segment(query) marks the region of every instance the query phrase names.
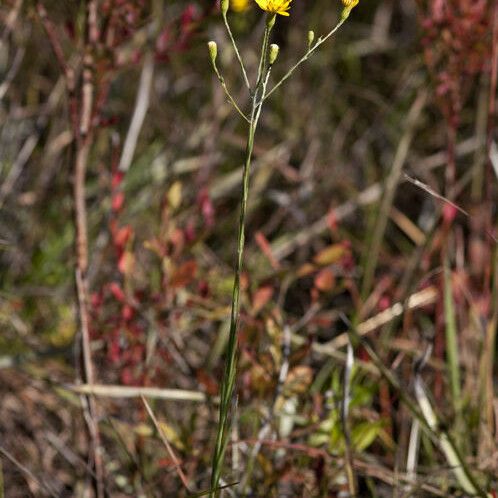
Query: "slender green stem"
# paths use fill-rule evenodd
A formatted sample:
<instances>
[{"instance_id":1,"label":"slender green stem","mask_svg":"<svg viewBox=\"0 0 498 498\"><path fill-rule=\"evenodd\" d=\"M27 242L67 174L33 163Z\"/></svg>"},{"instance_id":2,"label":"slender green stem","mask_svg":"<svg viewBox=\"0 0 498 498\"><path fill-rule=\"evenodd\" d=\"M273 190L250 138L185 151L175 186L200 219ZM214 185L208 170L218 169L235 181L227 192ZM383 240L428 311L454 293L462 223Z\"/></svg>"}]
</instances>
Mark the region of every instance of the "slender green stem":
<instances>
[{"instance_id":1,"label":"slender green stem","mask_svg":"<svg viewBox=\"0 0 498 498\"><path fill-rule=\"evenodd\" d=\"M212 65L216 75L228 99L235 109L239 114L246 122L250 123L249 119L240 108L233 97L229 91L225 81L218 68L215 59L212 60Z\"/></svg>"},{"instance_id":2,"label":"slender green stem","mask_svg":"<svg viewBox=\"0 0 498 498\"><path fill-rule=\"evenodd\" d=\"M240 311L240 281L243 265L245 241L245 226L249 189L250 170L254 145L254 139L263 104L267 97L293 73L301 63L308 59L311 54L338 30L345 20L341 20L335 28L309 48L306 54L288 72L270 92L266 93L272 65L268 59L270 36L271 31L275 23L276 15L267 16L255 89L252 92L241 57L231 32L225 12L223 18L241 68L246 85L249 89L252 103L249 122L245 161L243 169L243 176L238 234L237 255L231 305L230 325L224 373L221 386L219 417L212 468L209 498L219 498L221 490L220 482L228 440L230 428L230 416L236 377L237 355L238 326ZM213 62L216 73L227 95L237 111L247 119L240 110L226 88L224 81Z\"/></svg>"},{"instance_id":3,"label":"slender green stem","mask_svg":"<svg viewBox=\"0 0 498 498\"><path fill-rule=\"evenodd\" d=\"M276 15L269 15L266 19L266 25L263 40L260 59L258 70L256 86L255 94L260 89L262 80L265 74L267 57L270 34L272 27L274 26Z\"/></svg>"},{"instance_id":4,"label":"slender green stem","mask_svg":"<svg viewBox=\"0 0 498 498\"><path fill-rule=\"evenodd\" d=\"M315 44L311 45L306 52L287 72L274 86L266 95L265 98L266 99L272 95L295 71L299 66L303 63L324 43L333 35L334 35L345 22L347 18L341 18L338 24L326 35L318 39Z\"/></svg>"},{"instance_id":5,"label":"slender green stem","mask_svg":"<svg viewBox=\"0 0 498 498\"><path fill-rule=\"evenodd\" d=\"M450 268L447 256L445 254L444 261L444 308L445 320L446 342L446 351L453 405L456 412L458 413L461 406L461 389L460 370L458 350L458 338L453 297Z\"/></svg>"},{"instance_id":6,"label":"slender green stem","mask_svg":"<svg viewBox=\"0 0 498 498\"><path fill-rule=\"evenodd\" d=\"M231 42L234 49L235 54L241 68L245 84L250 93L251 92L251 88L250 84L244 64L239 51L231 30L226 13L223 13L222 17L229 36Z\"/></svg>"},{"instance_id":7,"label":"slender green stem","mask_svg":"<svg viewBox=\"0 0 498 498\"><path fill-rule=\"evenodd\" d=\"M248 132L245 162L244 161L238 236L237 255L232 296L229 336L228 340L224 374L221 387L219 418L212 468L210 498L218 498L220 491L219 486L228 439L230 427L230 414L236 376L237 354L237 335L240 310L240 282L243 266L245 239L245 226L249 189L250 170L254 145L254 140L270 72L271 66L266 65L266 56L268 49L269 36L273 23L267 22L264 36L258 81L255 91L251 96L252 104Z\"/></svg>"},{"instance_id":8,"label":"slender green stem","mask_svg":"<svg viewBox=\"0 0 498 498\"><path fill-rule=\"evenodd\" d=\"M243 265L243 258L245 242L245 222L249 189L250 168L253 150L256 127L256 118L257 109L254 101L253 103L248 134L246 157L244 164L238 238L237 257L232 295L232 300L229 336L227 348L227 355L220 396L220 406L218 428L213 461L213 469L211 479L211 496L219 496L218 489L228 439L229 423L229 417L236 376L237 350L237 332L240 309L240 281Z\"/></svg>"}]
</instances>

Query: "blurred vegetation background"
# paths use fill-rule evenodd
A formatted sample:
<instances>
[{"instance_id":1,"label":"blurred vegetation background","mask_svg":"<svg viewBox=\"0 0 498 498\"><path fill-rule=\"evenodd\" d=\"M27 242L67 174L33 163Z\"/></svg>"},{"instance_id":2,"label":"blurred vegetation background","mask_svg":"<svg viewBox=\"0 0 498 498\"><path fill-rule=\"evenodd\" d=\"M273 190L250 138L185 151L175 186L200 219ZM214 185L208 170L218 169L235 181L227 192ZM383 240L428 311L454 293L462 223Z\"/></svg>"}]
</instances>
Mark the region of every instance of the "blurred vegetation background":
<instances>
[{"instance_id":1,"label":"blurred vegetation background","mask_svg":"<svg viewBox=\"0 0 498 498\"><path fill-rule=\"evenodd\" d=\"M236 406L225 478L225 496L280 497L398 496L496 496L498 469L496 333L498 309L496 206L498 159L495 124L498 35L497 5L491 0L361 0L345 24L266 104L256 139L249 205ZM158 0L3 0L0 4L0 386L0 496L92 496L92 477L102 471L105 496L182 497L207 491L218 410L216 404L227 337L246 123L231 108L211 68L206 41L217 40L219 67L242 107L249 99L215 1ZM282 49L272 77L275 82L305 51L310 28L319 36L337 23L342 6L339 0L294 1L288 18L279 17L272 38ZM228 17L250 74L256 75L264 18L253 1L237 3ZM85 200L89 268L83 267L74 241L80 229L75 221L77 158L88 152L79 199ZM74 271L84 269L89 341L83 342ZM98 396L84 397L76 386L89 380L81 349L90 346L94 382L103 388ZM100 464L90 448L95 441L89 417L97 421L100 437Z\"/></svg>"}]
</instances>

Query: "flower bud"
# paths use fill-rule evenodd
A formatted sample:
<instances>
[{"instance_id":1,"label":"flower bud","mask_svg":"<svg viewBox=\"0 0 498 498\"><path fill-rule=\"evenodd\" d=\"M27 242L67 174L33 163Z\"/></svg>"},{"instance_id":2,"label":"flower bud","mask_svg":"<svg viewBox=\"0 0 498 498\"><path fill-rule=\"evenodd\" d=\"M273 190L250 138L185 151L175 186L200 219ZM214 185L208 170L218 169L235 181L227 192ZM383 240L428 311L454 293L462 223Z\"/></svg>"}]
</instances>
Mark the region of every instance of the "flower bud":
<instances>
[{"instance_id":1,"label":"flower bud","mask_svg":"<svg viewBox=\"0 0 498 498\"><path fill-rule=\"evenodd\" d=\"M342 0L344 7L351 9L355 7L359 2L359 0Z\"/></svg>"},{"instance_id":2,"label":"flower bud","mask_svg":"<svg viewBox=\"0 0 498 498\"><path fill-rule=\"evenodd\" d=\"M208 43L208 47L211 60L213 64L215 63L217 56L217 45L215 41L209 41Z\"/></svg>"},{"instance_id":3,"label":"flower bud","mask_svg":"<svg viewBox=\"0 0 498 498\"><path fill-rule=\"evenodd\" d=\"M314 31L310 30L309 32L308 30L308 47L312 47L311 46L314 40L315 36L315 35Z\"/></svg>"},{"instance_id":4,"label":"flower bud","mask_svg":"<svg viewBox=\"0 0 498 498\"><path fill-rule=\"evenodd\" d=\"M223 15L226 15L228 11L229 7L229 0L221 0L221 10Z\"/></svg>"},{"instance_id":5,"label":"flower bud","mask_svg":"<svg viewBox=\"0 0 498 498\"><path fill-rule=\"evenodd\" d=\"M342 10L341 16L342 20L346 20L349 16L352 10L359 2L359 0L342 0L344 7L343 12Z\"/></svg>"},{"instance_id":6,"label":"flower bud","mask_svg":"<svg viewBox=\"0 0 498 498\"><path fill-rule=\"evenodd\" d=\"M279 54L279 46L276 44L272 44L270 45L269 54L269 64L272 65L276 60Z\"/></svg>"}]
</instances>

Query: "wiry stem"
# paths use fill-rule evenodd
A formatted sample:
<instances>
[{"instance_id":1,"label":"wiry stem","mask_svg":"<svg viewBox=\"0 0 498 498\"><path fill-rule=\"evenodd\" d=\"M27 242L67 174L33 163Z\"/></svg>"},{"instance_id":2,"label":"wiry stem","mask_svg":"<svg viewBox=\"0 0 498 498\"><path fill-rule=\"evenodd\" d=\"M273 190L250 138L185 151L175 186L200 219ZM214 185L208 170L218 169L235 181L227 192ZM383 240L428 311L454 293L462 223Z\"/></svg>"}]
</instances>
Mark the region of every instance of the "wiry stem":
<instances>
[{"instance_id":1,"label":"wiry stem","mask_svg":"<svg viewBox=\"0 0 498 498\"><path fill-rule=\"evenodd\" d=\"M88 276L88 235L86 197L86 173L88 165L93 130L91 121L94 105L94 95L95 91L94 76L93 46L98 36L98 31L96 18L97 6L93 0L87 4L87 14L85 40L85 51L83 62L82 80L80 90L80 107L79 128L74 130L75 134L74 148L75 147L73 195L74 199L75 225L76 266L75 270L79 320L81 332L84 377L86 382L91 385L95 383L95 379L90 340L89 293ZM94 397L87 397L88 412L85 416L92 442L95 473L95 489L97 498L104 498L105 494L104 483L104 469L101 453L101 439L98 424L98 410Z\"/></svg>"},{"instance_id":2,"label":"wiry stem","mask_svg":"<svg viewBox=\"0 0 498 498\"><path fill-rule=\"evenodd\" d=\"M242 118L248 123L250 123L250 121L238 105L228 89L224 78L220 72L216 63L216 60L213 58L211 62L216 75L229 101Z\"/></svg>"},{"instance_id":3,"label":"wiry stem","mask_svg":"<svg viewBox=\"0 0 498 498\"><path fill-rule=\"evenodd\" d=\"M276 15L268 13L255 88L252 92L244 65L229 26L226 13L228 8L222 0L222 9L223 19L240 65L245 83L250 92L251 104L251 112L248 121L249 125L245 160L243 170L243 176L238 234L237 256L233 288L229 335L227 347L227 355L221 387L219 419L212 466L210 489L209 494L210 498L219 498L221 490L220 482L230 427L230 415L236 378L238 326L240 311L240 281L242 272L245 241L245 227L249 187L250 169L254 145L254 139L263 104L267 97L277 89L316 50L339 29L348 17L343 15L340 22L325 36L320 38L315 44L310 46L305 54L267 94L267 88L272 64L276 56L271 56L271 48L269 44L271 31L275 23ZM247 120L245 114L241 111L228 91L215 63L216 57L216 45L210 47L211 57L214 69L230 101L238 112Z\"/></svg>"},{"instance_id":4,"label":"wiry stem","mask_svg":"<svg viewBox=\"0 0 498 498\"><path fill-rule=\"evenodd\" d=\"M338 24L326 35L318 39L315 44L311 45L306 52L287 72L264 97L266 99L272 95L295 71L299 66L303 63L324 43L334 34L338 31L341 26L343 25L347 18L342 17Z\"/></svg>"},{"instance_id":5,"label":"wiry stem","mask_svg":"<svg viewBox=\"0 0 498 498\"><path fill-rule=\"evenodd\" d=\"M254 139L257 123L256 118L257 110L255 98L253 103L249 125L248 137L246 149L246 158L244 164L238 235L237 257L232 295L229 337L227 348L227 355L220 397L220 417L213 461L213 470L211 480L211 496L219 496L218 488L222 470L229 429L229 415L235 383L237 356L237 330L240 311L240 281L243 265L243 258L245 242L245 222L249 189L250 168L254 144Z\"/></svg>"},{"instance_id":6,"label":"wiry stem","mask_svg":"<svg viewBox=\"0 0 498 498\"><path fill-rule=\"evenodd\" d=\"M268 19L265 31L257 85L254 95L251 96L252 102L243 172L243 176L238 233L237 256L235 268L235 274L232 295L229 336L227 348L227 355L221 388L219 417L218 428L213 459L210 497L218 497L220 492L219 484L227 445L230 426L229 420L236 376L237 354L237 334L240 311L240 282L243 266L245 239L245 226L249 189L250 169L254 145L254 140L263 102L271 67L266 64L268 48L269 37L274 21L274 16Z\"/></svg>"},{"instance_id":7,"label":"wiry stem","mask_svg":"<svg viewBox=\"0 0 498 498\"><path fill-rule=\"evenodd\" d=\"M95 91L93 51L99 35L97 16L97 4L95 0L91 0L87 2L85 24L85 40L82 74L78 86L74 69L67 63L61 43L56 31L55 25L49 17L46 9L41 1L36 2L37 12L43 25L61 72L65 76L69 102L69 112L74 139L73 146L73 191L75 234L75 279L78 307L78 316L81 333L83 368L84 381L91 385L95 384L95 378L90 341L88 299L88 236L86 198L86 174L92 140L92 125L91 120L94 107L94 95ZM98 411L95 399L91 396L82 398L85 419L91 441L94 470L95 495L99 498L103 498L105 494L104 479L104 468L101 455L101 441L98 423Z\"/></svg>"},{"instance_id":8,"label":"wiry stem","mask_svg":"<svg viewBox=\"0 0 498 498\"><path fill-rule=\"evenodd\" d=\"M231 30L227 17L227 13L222 10L222 15L224 23L226 28L231 42L234 49L235 54L241 68L241 69L245 84L250 93L251 87L244 64L239 51Z\"/></svg>"}]
</instances>

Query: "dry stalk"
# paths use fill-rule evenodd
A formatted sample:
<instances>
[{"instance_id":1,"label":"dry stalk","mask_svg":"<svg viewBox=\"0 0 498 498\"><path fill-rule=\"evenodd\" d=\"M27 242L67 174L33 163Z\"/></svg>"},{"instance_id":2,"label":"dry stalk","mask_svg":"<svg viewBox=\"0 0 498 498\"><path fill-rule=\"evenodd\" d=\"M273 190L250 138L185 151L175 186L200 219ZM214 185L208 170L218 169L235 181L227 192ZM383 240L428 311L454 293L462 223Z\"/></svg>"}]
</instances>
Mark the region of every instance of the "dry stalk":
<instances>
[{"instance_id":1,"label":"dry stalk","mask_svg":"<svg viewBox=\"0 0 498 498\"><path fill-rule=\"evenodd\" d=\"M188 480L186 476L181 467L181 464L179 460L171 446L152 409L147 401L142 394L141 399L162 441L165 446L168 453L172 461L180 479L187 490L189 490Z\"/></svg>"},{"instance_id":2,"label":"dry stalk","mask_svg":"<svg viewBox=\"0 0 498 498\"><path fill-rule=\"evenodd\" d=\"M95 383L95 378L90 345L88 298L88 236L86 198L86 173L93 136L92 131L92 119L95 92L93 76L94 72L93 50L99 36L96 0L88 0L85 19L85 34L82 76L77 82L73 68L67 63L62 46L55 27L41 1L37 1L37 11L43 25L61 71L65 78L69 99L69 111L74 140L72 149L73 193L75 233L75 279L78 307L78 317L81 333L84 381L91 385ZM94 484L96 496L100 498L105 497L104 484L104 469L101 454L101 442L98 424L98 412L95 399L88 395L82 402L85 409L85 419L92 444L92 456L95 473Z\"/></svg>"}]
</instances>

